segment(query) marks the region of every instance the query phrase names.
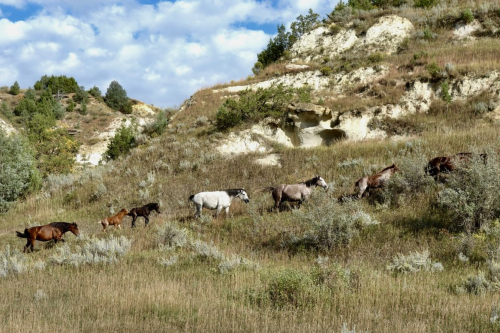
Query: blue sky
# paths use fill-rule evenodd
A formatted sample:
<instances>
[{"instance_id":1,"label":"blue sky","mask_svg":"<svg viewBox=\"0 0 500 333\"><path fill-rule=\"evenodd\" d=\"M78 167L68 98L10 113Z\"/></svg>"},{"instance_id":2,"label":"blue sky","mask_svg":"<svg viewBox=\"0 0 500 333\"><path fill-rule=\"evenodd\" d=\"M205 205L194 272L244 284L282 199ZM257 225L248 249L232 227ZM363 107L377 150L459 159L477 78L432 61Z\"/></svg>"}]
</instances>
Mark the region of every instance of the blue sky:
<instances>
[{"instance_id":1,"label":"blue sky","mask_svg":"<svg viewBox=\"0 0 500 333\"><path fill-rule=\"evenodd\" d=\"M276 32L276 25L283 23L288 26L300 14L305 15L310 7L322 17L331 12L338 0L284 0L268 1L246 0L181 0L177 1L127 0L118 1L108 0L0 0L0 86L10 86L17 80L23 89L31 86L43 75L61 75L72 76L87 89L97 85L104 94L111 81L116 80L125 88L129 96L160 107L177 106L199 89L247 77L250 73L257 54L261 51Z\"/></svg>"}]
</instances>

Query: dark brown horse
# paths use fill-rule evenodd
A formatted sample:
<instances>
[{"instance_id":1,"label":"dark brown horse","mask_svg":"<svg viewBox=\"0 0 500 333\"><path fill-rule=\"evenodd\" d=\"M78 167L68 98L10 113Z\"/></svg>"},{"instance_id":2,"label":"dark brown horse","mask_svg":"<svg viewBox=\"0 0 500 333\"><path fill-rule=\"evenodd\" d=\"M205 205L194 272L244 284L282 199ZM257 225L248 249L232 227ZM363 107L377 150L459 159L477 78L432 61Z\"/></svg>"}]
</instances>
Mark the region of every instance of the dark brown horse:
<instances>
[{"instance_id":1,"label":"dark brown horse","mask_svg":"<svg viewBox=\"0 0 500 333\"><path fill-rule=\"evenodd\" d=\"M106 232L106 226L113 225L115 230L117 226L120 230L121 228L121 223L124 216L128 214L128 211L124 208L119 212L115 215L110 217L105 218L102 220L98 221L99 224L102 224L103 228L102 232Z\"/></svg>"},{"instance_id":2,"label":"dark brown horse","mask_svg":"<svg viewBox=\"0 0 500 333\"><path fill-rule=\"evenodd\" d=\"M487 161L487 154L482 154L476 155L472 153L468 152L463 152L453 155L449 156L435 157L429 161L425 168L425 173L431 176L436 180L440 179L440 173L449 173L453 171L462 163L469 163L474 156L479 156L485 164Z\"/></svg>"},{"instance_id":3,"label":"dark brown horse","mask_svg":"<svg viewBox=\"0 0 500 333\"><path fill-rule=\"evenodd\" d=\"M275 202L274 210L278 211L283 202L298 202L297 208L300 208L301 203L308 199L312 191L311 186L320 186L326 189L329 188L325 181L321 176L318 175L313 178L304 182L296 184L282 184L275 187L267 187L261 190L264 191L272 191L272 195Z\"/></svg>"},{"instance_id":4,"label":"dark brown horse","mask_svg":"<svg viewBox=\"0 0 500 333\"><path fill-rule=\"evenodd\" d=\"M359 189L357 197L360 198L364 195L368 197L369 193L367 190L373 188L382 188L395 172L399 172L401 171L394 163L390 166L385 168L377 174L361 178L354 184Z\"/></svg>"},{"instance_id":5,"label":"dark brown horse","mask_svg":"<svg viewBox=\"0 0 500 333\"><path fill-rule=\"evenodd\" d=\"M146 205L145 206L132 208L127 215L133 217L132 224L132 228L136 227L135 223L136 219L140 216L144 217L145 221L145 225L147 226L149 222L149 216L152 211L156 211L159 214L161 214L158 203L150 203Z\"/></svg>"},{"instance_id":6,"label":"dark brown horse","mask_svg":"<svg viewBox=\"0 0 500 333\"><path fill-rule=\"evenodd\" d=\"M76 223L58 222L54 222L47 225L37 226L25 229L23 233L16 231L18 237L27 239L27 243L24 248L25 253L29 247L33 252L34 245L36 240L43 241L54 240L55 244L59 241L65 242L62 238L65 232L71 231L74 235L79 236L79 232L78 227Z\"/></svg>"}]
</instances>

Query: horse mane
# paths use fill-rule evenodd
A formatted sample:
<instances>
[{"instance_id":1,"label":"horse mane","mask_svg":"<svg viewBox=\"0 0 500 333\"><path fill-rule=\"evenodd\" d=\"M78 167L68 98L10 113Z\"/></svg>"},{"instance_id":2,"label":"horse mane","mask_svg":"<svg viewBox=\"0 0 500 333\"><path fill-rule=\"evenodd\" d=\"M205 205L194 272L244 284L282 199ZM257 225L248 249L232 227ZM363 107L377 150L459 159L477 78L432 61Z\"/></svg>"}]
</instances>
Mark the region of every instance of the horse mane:
<instances>
[{"instance_id":1,"label":"horse mane","mask_svg":"<svg viewBox=\"0 0 500 333\"><path fill-rule=\"evenodd\" d=\"M395 164L392 164L392 165L385 168L380 172L382 172L386 171L386 170L395 168Z\"/></svg>"},{"instance_id":2,"label":"horse mane","mask_svg":"<svg viewBox=\"0 0 500 333\"><path fill-rule=\"evenodd\" d=\"M53 222L49 224L51 225L51 226L59 229L64 232L66 232L70 230L70 225L74 224L73 223L63 222Z\"/></svg>"},{"instance_id":3,"label":"horse mane","mask_svg":"<svg viewBox=\"0 0 500 333\"><path fill-rule=\"evenodd\" d=\"M244 190L243 188L238 188L240 189L229 189L223 190L230 196L234 196L238 195L241 191L245 191Z\"/></svg>"},{"instance_id":4,"label":"horse mane","mask_svg":"<svg viewBox=\"0 0 500 333\"><path fill-rule=\"evenodd\" d=\"M317 176L313 177L313 178L300 183L300 184L304 184L309 187L315 183L320 177L321 176Z\"/></svg>"}]
</instances>

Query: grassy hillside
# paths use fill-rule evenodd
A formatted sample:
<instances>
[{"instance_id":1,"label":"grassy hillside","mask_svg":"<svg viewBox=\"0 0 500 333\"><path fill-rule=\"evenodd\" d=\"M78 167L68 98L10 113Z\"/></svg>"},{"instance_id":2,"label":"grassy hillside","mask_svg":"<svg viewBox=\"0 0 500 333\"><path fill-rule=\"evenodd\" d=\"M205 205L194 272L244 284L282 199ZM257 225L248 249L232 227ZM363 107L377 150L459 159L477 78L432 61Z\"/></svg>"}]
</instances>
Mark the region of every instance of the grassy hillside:
<instances>
[{"instance_id":1,"label":"grassy hillside","mask_svg":"<svg viewBox=\"0 0 500 333\"><path fill-rule=\"evenodd\" d=\"M443 199L454 198L452 190L462 186L479 199L481 192L493 194L500 183L499 143L498 126L472 109L470 101L436 102L428 114L412 114L389 124L392 129L411 133L402 140L384 140L357 142L338 141L328 146L309 149L293 149L272 145L281 158L282 167L266 167L254 163L259 154L240 155L227 159L215 153L215 148L227 134L214 131L212 121L224 98L210 89L200 90L171 121L168 132L134 149L128 156L95 168L88 168L77 174L49 177L40 193L30 195L0 217L0 269L12 261L11 272L25 266L27 270L0 277L1 330L6 332L25 331L43 332L56 330L71 332L117 331L284 332L500 332L495 314L499 309L498 279L499 203L494 194L491 202L466 201L456 209ZM424 51L441 66L451 59L460 75L499 70L494 53L497 37L457 46L440 41L421 44L415 36L407 51L383 59L397 79L410 81L429 75L424 65L397 71L412 62L413 54ZM298 210L290 208L278 213L272 211L272 195L259 191L264 187L303 181L319 173L330 185L330 190L315 189L311 199ZM244 187L250 195L250 204L234 201L228 217L211 218L212 212L204 210L202 218L193 220L194 208L186 199L197 191ZM66 244L36 243L34 252L26 255L5 252L22 250L25 241L15 237L15 230L56 221L78 222L81 238L66 234ZM488 152L487 166L476 160L442 184L423 174L428 159L464 151ZM339 204L337 198L353 193L355 181L365 175L374 173L395 162L402 171L385 190L357 201ZM122 230L103 232L97 221L124 208L159 202L163 214L153 214L147 229L140 217L136 229L130 229L131 217L125 217ZM473 205L489 208L493 215L478 215L482 229L468 228L466 211L459 208ZM285 68L279 64L268 67L249 83L262 79ZM354 102L338 99L329 106L357 107ZM450 26L438 26L439 38L445 38ZM419 10L406 14L417 27ZM368 103L386 103L384 98L374 97ZM99 249L94 256L88 254L94 249Z\"/></svg>"}]
</instances>

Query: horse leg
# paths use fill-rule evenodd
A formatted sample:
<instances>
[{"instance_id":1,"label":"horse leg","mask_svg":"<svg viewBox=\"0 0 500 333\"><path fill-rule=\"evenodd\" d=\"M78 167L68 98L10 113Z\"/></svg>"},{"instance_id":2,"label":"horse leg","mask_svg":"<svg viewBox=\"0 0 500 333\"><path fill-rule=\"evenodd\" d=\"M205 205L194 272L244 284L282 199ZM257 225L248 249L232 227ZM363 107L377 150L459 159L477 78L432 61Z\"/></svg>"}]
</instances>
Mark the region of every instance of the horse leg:
<instances>
[{"instance_id":1,"label":"horse leg","mask_svg":"<svg viewBox=\"0 0 500 333\"><path fill-rule=\"evenodd\" d=\"M202 206L201 205L195 204L196 208L196 211L194 217L197 218L201 217Z\"/></svg>"},{"instance_id":2,"label":"horse leg","mask_svg":"<svg viewBox=\"0 0 500 333\"><path fill-rule=\"evenodd\" d=\"M229 207L226 207L225 209L226 219L229 215Z\"/></svg>"},{"instance_id":3,"label":"horse leg","mask_svg":"<svg viewBox=\"0 0 500 333\"><path fill-rule=\"evenodd\" d=\"M30 246L31 242L29 238L28 237L27 242L24 248L23 253L26 253L27 250Z\"/></svg>"},{"instance_id":4,"label":"horse leg","mask_svg":"<svg viewBox=\"0 0 500 333\"><path fill-rule=\"evenodd\" d=\"M216 216L217 218L220 213L223 207L221 206L217 206Z\"/></svg>"},{"instance_id":5,"label":"horse leg","mask_svg":"<svg viewBox=\"0 0 500 333\"><path fill-rule=\"evenodd\" d=\"M132 223L132 228L135 228L136 227L135 222L137 218L137 214L136 216L134 213Z\"/></svg>"},{"instance_id":6,"label":"horse leg","mask_svg":"<svg viewBox=\"0 0 500 333\"><path fill-rule=\"evenodd\" d=\"M145 220L145 226L147 226L149 222L149 216L145 215L147 216L144 216Z\"/></svg>"}]
</instances>

